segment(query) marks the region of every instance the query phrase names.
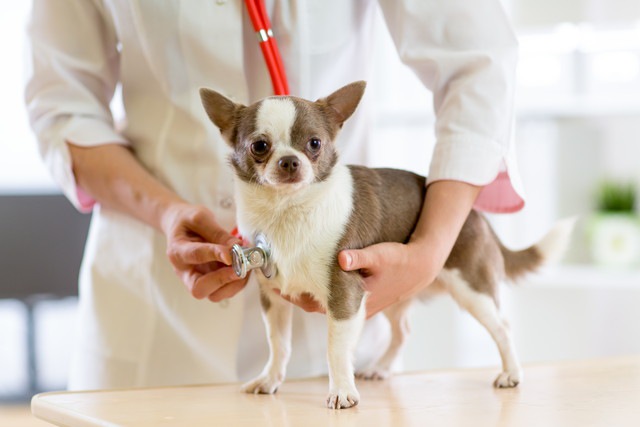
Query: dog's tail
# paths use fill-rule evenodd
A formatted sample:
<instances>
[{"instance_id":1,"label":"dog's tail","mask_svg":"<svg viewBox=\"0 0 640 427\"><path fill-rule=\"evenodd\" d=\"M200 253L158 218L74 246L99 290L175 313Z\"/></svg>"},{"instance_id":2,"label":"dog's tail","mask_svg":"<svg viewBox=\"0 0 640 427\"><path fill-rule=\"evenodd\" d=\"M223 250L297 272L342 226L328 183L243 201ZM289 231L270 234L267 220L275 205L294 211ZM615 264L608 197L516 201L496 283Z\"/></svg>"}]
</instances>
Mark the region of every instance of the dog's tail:
<instances>
[{"instance_id":1,"label":"dog's tail","mask_svg":"<svg viewBox=\"0 0 640 427\"><path fill-rule=\"evenodd\" d=\"M559 261L565 252L569 244L572 232L578 217L572 217L560 221L536 244L528 248L517 251L510 250L500 243L500 248L504 259L505 271L508 278L512 281L516 281L525 274L536 270L543 265Z\"/></svg>"}]
</instances>

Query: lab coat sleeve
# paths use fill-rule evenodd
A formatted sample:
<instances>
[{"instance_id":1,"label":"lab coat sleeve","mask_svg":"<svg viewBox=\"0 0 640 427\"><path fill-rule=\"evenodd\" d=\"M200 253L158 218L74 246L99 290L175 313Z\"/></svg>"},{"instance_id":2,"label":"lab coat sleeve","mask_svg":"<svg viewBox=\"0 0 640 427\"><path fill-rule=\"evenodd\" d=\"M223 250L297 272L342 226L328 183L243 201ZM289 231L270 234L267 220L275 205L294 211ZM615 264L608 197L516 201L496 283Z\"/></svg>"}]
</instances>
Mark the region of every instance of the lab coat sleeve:
<instances>
[{"instance_id":1,"label":"lab coat sleeve","mask_svg":"<svg viewBox=\"0 0 640 427\"><path fill-rule=\"evenodd\" d=\"M524 204L513 148L512 133L514 118L513 106L517 57L517 40L498 0L379 0L384 17L401 60L412 69L424 85L433 92L436 117L436 143L430 167L428 181L455 180L483 186L475 207L496 212L511 212L521 209Z\"/></svg>"},{"instance_id":2,"label":"lab coat sleeve","mask_svg":"<svg viewBox=\"0 0 640 427\"><path fill-rule=\"evenodd\" d=\"M31 125L37 138L41 155L51 174L64 193L77 209L84 212L90 211L95 202L76 186L70 155L66 142L83 146L91 146L110 143L127 144L127 142L115 129L109 105L118 81L119 56L115 31L104 13L102 3L94 0L34 0L32 8L31 17L27 32L29 43L25 100Z\"/></svg>"}]
</instances>

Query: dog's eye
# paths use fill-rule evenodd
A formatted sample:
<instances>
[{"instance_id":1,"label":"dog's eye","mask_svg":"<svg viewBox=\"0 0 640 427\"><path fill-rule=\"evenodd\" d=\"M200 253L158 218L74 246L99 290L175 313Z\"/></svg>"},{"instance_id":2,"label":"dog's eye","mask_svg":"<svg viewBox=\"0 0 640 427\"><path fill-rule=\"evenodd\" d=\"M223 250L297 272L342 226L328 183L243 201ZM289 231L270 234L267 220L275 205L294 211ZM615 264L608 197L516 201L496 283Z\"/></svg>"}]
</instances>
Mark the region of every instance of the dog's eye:
<instances>
[{"instance_id":1,"label":"dog's eye","mask_svg":"<svg viewBox=\"0 0 640 427\"><path fill-rule=\"evenodd\" d=\"M309 150L313 152L317 152L321 147L321 140L317 138L312 138L308 143L307 145Z\"/></svg>"},{"instance_id":2,"label":"dog's eye","mask_svg":"<svg viewBox=\"0 0 640 427\"><path fill-rule=\"evenodd\" d=\"M265 154L269 151L269 145L266 141L262 140L254 141L251 145L251 151L254 155L258 156L261 156Z\"/></svg>"}]
</instances>

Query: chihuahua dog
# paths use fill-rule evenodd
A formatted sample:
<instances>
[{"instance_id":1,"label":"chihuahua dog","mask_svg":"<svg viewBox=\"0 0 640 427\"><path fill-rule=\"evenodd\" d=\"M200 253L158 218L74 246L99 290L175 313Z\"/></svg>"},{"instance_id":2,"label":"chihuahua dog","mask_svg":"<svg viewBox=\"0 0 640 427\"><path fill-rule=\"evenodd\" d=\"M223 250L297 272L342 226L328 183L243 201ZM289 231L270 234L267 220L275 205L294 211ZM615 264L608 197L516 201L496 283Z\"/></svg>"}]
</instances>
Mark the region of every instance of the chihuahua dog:
<instances>
[{"instance_id":1,"label":"chihuahua dog","mask_svg":"<svg viewBox=\"0 0 640 427\"><path fill-rule=\"evenodd\" d=\"M352 407L359 402L352 360L354 349L365 320L366 294L360 272L345 272L338 266L337 253L344 249L356 249L382 242L408 242L421 211L426 191L426 178L407 171L349 166L340 163L334 142L345 121L353 114L365 90L365 82L355 82L336 91L327 97L313 102L291 96L269 97L248 106L240 105L210 89L201 89L200 94L206 112L232 149L229 160L236 174L237 221L240 233L248 239L261 233L270 244L270 256L276 272L268 278L256 270L270 349L270 356L262 374L242 387L248 393L274 393L284 379L291 349L292 305L272 291L294 298L304 293L310 294L326 309L328 324L328 356L330 389L326 406L336 409ZM570 224L560 223L536 245L521 251L512 251L504 247L481 214L471 211L443 269L421 298L446 291L488 330L498 347L502 362L502 371L493 384L497 387L516 387L523 376L506 323L498 311L498 283L504 279L515 279L560 255L568 240ZM399 355L407 334L406 319L410 301L396 303L384 312L391 324L391 344L382 357L360 376L371 379L385 378Z\"/></svg>"}]
</instances>

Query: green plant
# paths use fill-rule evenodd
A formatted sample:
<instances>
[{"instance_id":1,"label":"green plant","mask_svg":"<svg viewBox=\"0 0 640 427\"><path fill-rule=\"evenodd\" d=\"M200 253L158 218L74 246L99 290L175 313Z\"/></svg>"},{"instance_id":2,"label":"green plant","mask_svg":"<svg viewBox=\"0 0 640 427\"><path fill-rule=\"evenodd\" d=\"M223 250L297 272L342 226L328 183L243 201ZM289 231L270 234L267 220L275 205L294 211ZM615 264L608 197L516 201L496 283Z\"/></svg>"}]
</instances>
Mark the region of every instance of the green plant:
<instances>
[{"instance_id":1,"label":"green plant","mask_svg":"<svg viewBox=\"0 0 640 427\"><path fill-rule=\"evenodd\" d=\"M601 183L598 189L597 202L597 209L602 212L633 213L636 200L637 189L636 186L633 182L623 182L608 180Z\"/></svg>"}]
</instances>

